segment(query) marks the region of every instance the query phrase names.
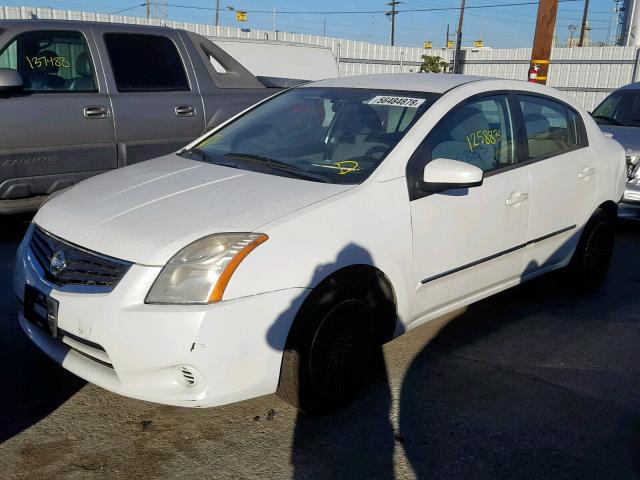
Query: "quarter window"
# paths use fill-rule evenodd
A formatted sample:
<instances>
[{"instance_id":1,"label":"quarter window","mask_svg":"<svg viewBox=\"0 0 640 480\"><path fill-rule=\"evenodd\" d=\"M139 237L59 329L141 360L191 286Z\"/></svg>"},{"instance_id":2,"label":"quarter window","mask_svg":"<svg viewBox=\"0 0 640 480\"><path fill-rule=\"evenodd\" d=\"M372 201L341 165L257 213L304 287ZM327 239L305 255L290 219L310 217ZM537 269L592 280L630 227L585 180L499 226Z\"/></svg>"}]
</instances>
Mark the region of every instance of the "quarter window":
<instances>
[{"instance_id":1,"label":"quarter window","mask_svg":"<svg viewBox=\"0 0 640 480\"><path fill-rule=\"evenodd\" d=\"M97 91L93 65L90 53L83 35L78 32L56 31L36 31L22 34L15 38L0 54L0 68L10 68L18 71L23 78L25 91L38 92L93 92Z\"/></svg>"},{"instance_id":2,"label":"quarter window","mask_svg":"<svg viewBox=\"0 0 640 480\"><path fill-rule=\"evenodd\" d=\"M579 116L569 109L563 104L546 98L521 95L519 99L522 111L528 146L529 160L539 160L569 152L586 144L583 124Z\"/></svg>"},{"instance_id":3,"label":"quarter window","mask_svg":"<svg viewBox=\"0 0 640 480\"><path fill-rule=\"evenodd\" d=\"M117 89L120 92L189 91L189 86L182 60L174 43L168 38L156 35L122 34L105 34L105 40L113 70Z\"/></svg>"},{"instance_id":4,"label":"quarter window","mask_svg":"<svg viewBox=\"0 0 640 480\"><path fill-rule=\"evenodd\" d=\"M512 165L516 162L516 156L514 136L510 110L506 96L493 96L474 100L456 108L446 115L431 132L427 138L426 144L427 150L425 161L420 170L432 159L443 158L462 161L477 166L485 172L489 172Z\"/></svg>"}]
</instances>

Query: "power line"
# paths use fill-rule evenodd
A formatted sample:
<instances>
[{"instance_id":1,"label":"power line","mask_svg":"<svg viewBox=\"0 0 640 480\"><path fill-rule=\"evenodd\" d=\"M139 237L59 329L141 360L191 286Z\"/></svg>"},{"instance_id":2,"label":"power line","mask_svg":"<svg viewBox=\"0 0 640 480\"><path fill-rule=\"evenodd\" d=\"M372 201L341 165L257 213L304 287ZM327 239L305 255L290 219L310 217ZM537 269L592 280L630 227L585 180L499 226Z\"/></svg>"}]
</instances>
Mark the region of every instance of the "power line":
<instances>
[{"instance_id":1,"label":"power line","mask_svg":"<svg viewBox=\"0 0 640 480\"><path fill-rule=\"evenodd\" d=\"M132 10L136 8L143 7L147 5L146 3L142 3L121 10L115 11L110 13L110 15L113 15L127 11Z\"/></svg>"},{"instance_id":2,"label":"power line","mask_svg":"<svg viewBox=\"0 0 640 480\"><path fill-rule=\"evenodd\" d=\"M371 10L367 11L363 10L355 11L340 11L334 10L332 11L278 11L279 15L285 14L294 15L298 14L303 15L337 15L360 14L385 14L389 11L383 10ZM475 5L464 7L467 9L499 8L517 6L538 5L539 1L530 1L526 2L520 2L493 4ZM439 7L415 9L408 9L396 10L396 14L401 13L444 11L459 10L460 6L453 6L449 7ZM167 4L167 7L200 10L215 11L215 8L178 4ZM272 13L272 11L266 10L245 10L246 13ZM558 0L558 3L581 2L584 0Z\"/></svg>"}]
</instances>

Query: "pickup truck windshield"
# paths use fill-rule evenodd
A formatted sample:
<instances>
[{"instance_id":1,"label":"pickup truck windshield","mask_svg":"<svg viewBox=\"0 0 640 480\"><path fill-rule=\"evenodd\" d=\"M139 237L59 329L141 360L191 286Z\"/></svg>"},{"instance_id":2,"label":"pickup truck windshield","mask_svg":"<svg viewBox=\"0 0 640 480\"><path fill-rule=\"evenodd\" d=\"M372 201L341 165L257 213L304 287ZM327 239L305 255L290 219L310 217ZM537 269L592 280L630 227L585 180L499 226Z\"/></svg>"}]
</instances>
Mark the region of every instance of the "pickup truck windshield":
<instances>
[{"instance_id":1,"label":"pickup truck windshield","mask_svg":"<svg viewBox=\"0 0 640 480\"><path fill-rule=\"evenodd\" d=\"M598 124L633 127L640 127L640 89L617 92L612 94L608 97L596 108L592 114L593 118Z\"/></svg>"},{"instance_id":2,"label":"pickup truck windshield","mask_svg":"<svg viewBox=\"0 0 640 480\"><path fill-rule=\"evenodd\" d=\"M188 158L243 169L330 183L351 184L360 183L369 176L417 120L440 95L434 93L338 88L305 87L290 90L262 104L206 138L193 148L180 154Z\"/></svg>"}]
</instances>

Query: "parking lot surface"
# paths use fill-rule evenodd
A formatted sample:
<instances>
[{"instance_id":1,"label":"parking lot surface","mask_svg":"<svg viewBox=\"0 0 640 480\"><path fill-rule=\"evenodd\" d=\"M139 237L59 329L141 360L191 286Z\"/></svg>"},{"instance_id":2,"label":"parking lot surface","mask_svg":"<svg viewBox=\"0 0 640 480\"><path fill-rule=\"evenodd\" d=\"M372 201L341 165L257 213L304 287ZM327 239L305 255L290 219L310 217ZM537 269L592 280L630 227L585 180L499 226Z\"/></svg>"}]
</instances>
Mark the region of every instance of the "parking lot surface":
<instances>
[{"instance_id":1,"label":"parking lot surface","mask_svg":"<svg viewBox=\"0 0 640 480\"><path fill-rule=\"evenodd\" d=\"M0 439L0 478L127 478L388 478L463 479L527 478L632 479L640 475L640 347L640 225L624 224L619 229L612 268L601 290L585 297L572 291L560 275L547 276L498 295L419 328L384 346L384 361L373 384L352 405L334 414L313 418L303 416L273 395L218 408L200 410L169 407L124 398L86 383L55 364L33 346L18 327L11 278L15 250L28 223L28 217L0 218Z\"/></svg>"}]
</instances>

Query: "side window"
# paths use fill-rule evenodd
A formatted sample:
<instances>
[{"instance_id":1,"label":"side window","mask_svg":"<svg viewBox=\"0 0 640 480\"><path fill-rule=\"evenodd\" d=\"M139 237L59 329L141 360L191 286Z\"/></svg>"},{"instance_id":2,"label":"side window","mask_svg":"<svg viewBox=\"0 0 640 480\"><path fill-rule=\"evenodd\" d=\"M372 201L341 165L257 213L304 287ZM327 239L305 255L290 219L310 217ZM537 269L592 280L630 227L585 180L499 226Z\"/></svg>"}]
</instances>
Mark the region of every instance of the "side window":
<instances>
[{"instance_id":1,"label":"side window","mask_svg":"<svg viewBox=\"0 0 640 480\"><path fill-rule=\"evenodd\" d=\"M97 88L91 56L84 37L81 33L64 31L36 31L22 34L15 38L0 54L0 68L10 68L19 71L23 78L25 91L40 92L96 92Z\"/></svg>"},{"instance_id":2,"label":"side window","mask_svg":"<svg viewBox=\"0 0 640 480\"><path fill-rule=\"evenodd\" d=\"M575 148L580 148L588 146L588 141L585 128L584 123L580 115L571 109L567 109L568 116L569 120L569 144Z\"/></svg>"},{"instance_id":3,"label":"side window","mask_svg":"<svg viewBox=\"0 0 640 480\"><path fill-rule=\"evenodd\" d=\"M521 95L519 99L525 126L529 155L529 160L538 160L572 151L586 143L582 122L576 114L571 111L562 103L540 97ZM572 112L575 116L571 117Z\"/></svg>"},{"instance_id":4,"label":"side window","mask_svg":"<svg viewBox=\"0 0 640 480\"><path fill-rule=\"evenodd\" d=\"M174 43L167 37L155 35L109 33L104 36L112 67L118 92L189 91L189 85L182 60Z\"/></svg>"},{"instance_id":5,"label":"side window","mask_svg":"<svg viewBox=\"0 0 640 480\"><path fill-rule=\"evenodd\" d=\"M506 96L494 96L481 98L457 107L445 116L431 132L426 139L427 149L426 162L439 158L444 158L463 161L481 168L485 172L490 172L514 164L517 160L515 148L514 130L508 101Z\"/></svg>"}]
</instances>

